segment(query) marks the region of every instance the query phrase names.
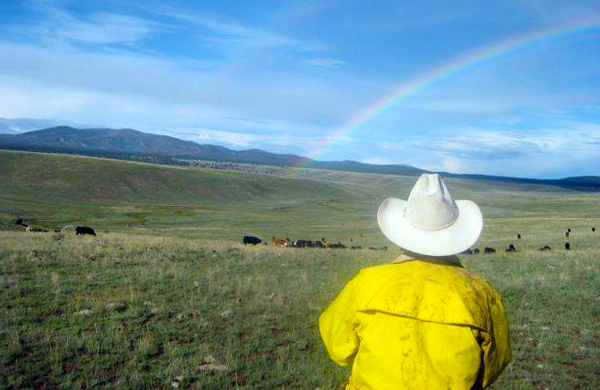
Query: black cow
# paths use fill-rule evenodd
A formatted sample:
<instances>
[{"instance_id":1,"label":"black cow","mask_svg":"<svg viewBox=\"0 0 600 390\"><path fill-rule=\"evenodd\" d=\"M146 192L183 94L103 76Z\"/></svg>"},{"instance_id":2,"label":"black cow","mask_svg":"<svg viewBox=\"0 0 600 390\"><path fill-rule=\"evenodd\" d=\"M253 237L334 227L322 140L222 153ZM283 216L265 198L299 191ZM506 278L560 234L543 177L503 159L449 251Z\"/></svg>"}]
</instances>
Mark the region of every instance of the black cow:
<instances>
[{"instance_id":1,"label":"black cow","mask_svg":"<svg viewBox=\"0 0 600 390\"><path fill-rule=\"evenodd\" d=\"M512 243L510 244L509 245L508 249L506 249L506 252L517 252L517 251L514 245Z\"/></svg>"},{"instance_id":2,"label":"black cow","mask_svg":"<svg viewBox=\"0 0 600 390\"><path fill-rule=\"evenodd\" d=\"M251 244L252 245L256 245L262 242L262 241L260 238L252 236L244 236L242 242L245 245Z\"/></svg>"},{"instance_id":3,"label":"black cow","mask_svg":"<svg viewBox=\"0 0 600 390\"><path fill-rule=\"evenodd\" d=\"M489 247L485 247L484 249L484 253L487 254L492 253L496 253L496 250L493 248Z\"/></svg>"},{"instance_id":4,"label":"black cow","mask_svg":"<svg viewBox=\"0 0 600 390\"><path fill-rule=\"evenodd\" d=\"M362 246L351 246L351 249L354 250L362 249Z\"/></svg>"},{"instance_id":5,"label":"black cow","mask_svg":"<svg viewBox=\"0 0 600 390\"><path fill-rule=\"evenodd\" d=\"M463 254L473 254L473 250L472 250L469 248L460 253Z\"/></svg>"},{"instance_id":6,"label":"black cow","mask_svg":"<svg viewBox=\"0 0 600 390\"><path fill-rule=\"evenodd\" d=\"M517 238L520 239L521 239L521 234L517 234Z\"/></svg>"},{"instance_id":7,"label":"black cow","mask_svg":"<svg viewBox=\"0 0 600 390\"><path fill-rule=\"evenodd\" d=\"M84 226L77 226L76 229L76 235L80 235L83 236L87 234L91 235L96 236L96 234L93 228Z\"/></svg>"},{"instance_id":8,"label":"black cow","mask_svg":"<svg viewBox=\"0 0 600 390\"><path fill-rule=\"evenodd\" d=\"M305 247L313 248L318 246L318 245L315 241L299 239L295 241L293 246L296 247L304 248Z\"/></svg>"},{"instance_id":9,"label":"black cow","mask_svg":"<svg viewBox=\"0 0 600 390\"><path fill-rule=\"evenodd\" d=\"M547 245L544 246L538 249L540 251L550 251L551 249L551 247Z\"/></svg>"},{"instance_id":10,"label":"black cow","mask_svg":"<svg viewBox=\"0 0 600 390\"><path fill-rule=\"evenodd\" d=\"M477 248L474 248L473 250L473 254L479 254L480 252L481 251Z\"/></svg>"},{"instance_id":11,"label":"black cow","mask_svg":"<svg viewBox=\"0 0 600 390\"><path fill-rule=\"evenodd\" d=\"M571 232L571 228L569 228L566 230L570 233Z\"/></svg>"},{"instance_id":12,"label":"black cow","mask_svg":"<svg viewBox=\"0 0 600 390\"><path fill-rule=\"evenodd\" d=\"M343 249L347 247L339 241L337 242L339 243L329 244L329 248L338 249Z\"/></svg>"},{"instance_id":13,"label":"black cow","mask_svg":"<svg viewBox=\"0 0 600 390\"><path fill-rule=\"evenodd\" d=\"M28 226L26 225L25 225L23 219L19 217L17 217L11 222L15 225Z\"/></svg>"},{"instance_id":14,"label":"black cow","mask_svg":"<svg viewBox=\"0 0 600 390\"><path fill-rule=\"evenodd\" d=\"M570 244L571 243L567 242L565 244L565 250L570 250Z\"/></svg>"},{"instance_id":15,"label":"black cow","mask_svg":"<svg viewBox=\"0 0 600 390\"><path fill-rule=\"evenodd\" d=\"M592 227L592 232L595 232L596 231L595 227Z\"/></svg>"},{"instance_id":16,"label":"black cow","mask_svg":"<svg viewBox=\"0 0 600 390\"><path fill-rule=\"evenodd\" d=\"M387 246L383 246L381 247L369 247L370 250L376 250L376 251L380 250L385 251L387 250Z\"/></svg>"}]
</instances>

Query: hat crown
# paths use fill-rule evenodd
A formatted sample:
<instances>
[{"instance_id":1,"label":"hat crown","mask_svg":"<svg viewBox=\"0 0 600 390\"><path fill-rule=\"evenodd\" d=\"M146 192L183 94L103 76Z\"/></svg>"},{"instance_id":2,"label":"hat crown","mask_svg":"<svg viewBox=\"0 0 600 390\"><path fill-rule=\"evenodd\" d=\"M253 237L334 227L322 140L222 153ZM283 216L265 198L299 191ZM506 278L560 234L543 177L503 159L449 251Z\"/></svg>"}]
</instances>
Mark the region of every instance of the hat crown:
<instances>
[{"instance_id":1,"label":"hat crown","mask_svg":"<svg viewBox=\"0 0 600 390\"><path fill-rule=\"evenodd\" d=\"M417 228L427 230L439 230L447 227L453 224L457 219L459 215L458 207L450 195L444 183L438 174L422 174L409 195L406 209L406 217L409 223Z\"/></svg>"}]
</instances>

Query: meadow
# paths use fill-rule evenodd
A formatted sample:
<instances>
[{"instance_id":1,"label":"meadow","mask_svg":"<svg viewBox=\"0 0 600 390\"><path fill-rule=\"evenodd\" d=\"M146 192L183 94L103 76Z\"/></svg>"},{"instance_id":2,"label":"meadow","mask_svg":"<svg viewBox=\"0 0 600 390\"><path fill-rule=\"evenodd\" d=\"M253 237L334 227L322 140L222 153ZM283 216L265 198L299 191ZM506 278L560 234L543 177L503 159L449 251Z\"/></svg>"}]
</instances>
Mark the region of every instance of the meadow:
<instances>
[{"instance_id":1,"label":"meadow","mask_svg":"<svg viewBox=\"0 0 600 390\"><path fill-rule=\"evenodd\" d=\"M400 253L378 232L374 215L379 203L387 196L406 197L416 178L312 170L288 171L276 176L182 168L78 157L0 151L0 374L0 388L15 389L35 388L226 389L341 389L346 383L349 370L335 366L328 358L320 340L316 325L319 314L359 269L391 261ZM472 199L482 206L486 227L476 247L491 246L499 250L495 255L461 255L463 266L487 278L503 295L510 322L513 361L493 389L600 389L600 265L600 195L557 187L450 179L446 182L455 199ZM266 246L246 247L240 244L242 234L313 239L321 237L363 247L389 245L389 251L300 249ZM68 224L94 226L99 236L76 237L72 231L54 233L52 229ZM9 225L15 214L34 225L51 230L47 233L26 233ZM565 229L572 228L570 251L563 250ZM512 242L520 252L503 253ZM551 245L552 252L537 251L541 245Z\"/></svg>"}]
</instances>

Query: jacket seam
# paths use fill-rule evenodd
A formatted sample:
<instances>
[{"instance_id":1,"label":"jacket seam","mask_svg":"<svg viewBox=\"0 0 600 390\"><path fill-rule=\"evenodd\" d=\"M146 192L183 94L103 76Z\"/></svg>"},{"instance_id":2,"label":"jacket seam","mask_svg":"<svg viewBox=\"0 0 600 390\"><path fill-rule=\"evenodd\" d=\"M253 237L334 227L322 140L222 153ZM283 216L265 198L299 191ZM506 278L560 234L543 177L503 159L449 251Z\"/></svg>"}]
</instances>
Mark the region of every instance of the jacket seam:
<instances>
[{"instance_id":1,"label":"jacket seam","mask_svg":"<svg viewBox=\"0 0 600 390\"><path fill-rule=\"evenodd\" d=\"M423 322L440 324L445 325L457 326L473 328L490 334L490 330L480 326L471 323L443 322L439 321L427 320L420 318L404 314L400 314L376 309L362 309L356 311L358 312L368 314L371 312L378 312L394 316L406 318L415 320Z\"/></svg>"}]
</instances>

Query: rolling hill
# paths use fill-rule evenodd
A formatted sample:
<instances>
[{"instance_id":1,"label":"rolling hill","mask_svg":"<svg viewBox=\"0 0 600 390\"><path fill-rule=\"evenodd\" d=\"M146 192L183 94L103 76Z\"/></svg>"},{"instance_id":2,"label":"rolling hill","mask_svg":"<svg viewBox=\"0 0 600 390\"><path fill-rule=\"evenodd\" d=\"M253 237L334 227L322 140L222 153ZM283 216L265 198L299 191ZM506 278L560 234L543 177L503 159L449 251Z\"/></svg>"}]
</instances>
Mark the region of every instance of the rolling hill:
<instances>
[{"instance_id":1,"label":"rolling hill","mask_svg":"<svg viewBox=\"0 0 600 390\"><path fill-rule=\"evenodd\" d=\"M300 175L292 168L286 176L263 175L230 171L219 171L86 157L0 150L0 225L19 215L27 221L49 229L67 224L81 224L121 231L130 229L199 237L238 239L240 235L249 233L269 237L280 233L297 237L327 237L340 239L362 235L364 241L383 244L375 222L375 213L382 200L387 196L407 197L414 182L415 177L304 169ZM597 204L597 197L555 185L514 182L478 181L459 178L447 178L446 182L455 199L471 199L481 206L486 217L511 216L524 218L533 213L559 212L574 216L587 215Z\"/></svg>"},{"instance_id":2,"label":"rolling hill","mask_svg":"<svg viewBox=\"0 0 600 390\"><path fill-rule=\"evenodd\" d=\"M131 129L80 129L67 126L60 126L18 134L0 134L0 149L5 149L73 154L132 160L140 160L165 164L179 164L178 159L189 159L206 160L286 167L299 167L350 172L410 176L417 176L428 171L408 165L381 165L369 164L353 161L319 161L291 154L278 154L256 149L243 150L237 151L220 146L181 140L173 137L146 133ZM600 189L600 177L593 176L577 177L553 180L547 180L468 174L456 174L448 172L440 172L444 177L464 178L474 180L487 180L503 182L514 182L556 186L587 191Z\"/></svg>"},{"instance_id":3,"label":"rolling hill","mask_svg":"<svg viewBox=\"0 0 600 390\"><path fill-rule=\"evenodd\" d=\"M303 167L357 172L384 173L402 175L416 175L426 171L407 165L374 165L351 161L318 161L291 154L282 154L272 153L257 149L253 149L237 151L220 146L206 144L202 145L194 142L182 140L169 136L150 134L131 129L79 129L67 126L61 126L18 134L12 134L0 135L0 148L9 149L91 155L102 156L112 152L123 152L140 155L171 156L209 160L289 167L303 166Z\"/></svg>"}]
</instances>

